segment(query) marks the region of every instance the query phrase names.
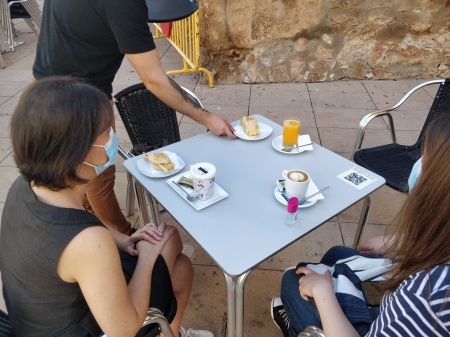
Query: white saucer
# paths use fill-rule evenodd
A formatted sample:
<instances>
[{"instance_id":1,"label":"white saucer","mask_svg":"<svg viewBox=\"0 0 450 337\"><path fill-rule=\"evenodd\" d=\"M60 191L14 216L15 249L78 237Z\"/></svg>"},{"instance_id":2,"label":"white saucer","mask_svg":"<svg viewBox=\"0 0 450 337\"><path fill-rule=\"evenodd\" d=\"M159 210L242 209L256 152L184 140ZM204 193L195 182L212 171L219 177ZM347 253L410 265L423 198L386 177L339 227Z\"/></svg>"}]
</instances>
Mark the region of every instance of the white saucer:
<instances>
[{"instance_id":1,"label":"white saucer","mask_svg":"<svg viewBox=\"0 0 450 337\"><path fill-rule=\"evenodd\" d=\"M291 154L289 155L301 153L305 151L309 151L313 150L313 145L306 146L299 148L294 149L289 152L282 151L283 146L282 145L282 135L279 136L273 139L272 144L272 145L275 149L276 150L284 154ZM311 143L311 140L309 135L299 135L297 144L301 145L303 144L307 144Z\"/></svg>"},{"instance_id":2,"label":"white saucer","mask_svg":"<svg viewBox=\"0 0 450 337\"><path fill-rule=\"evenodd\" d=\"M308 199L304 204L297 206L300 208L305 208L310 207L317 203L318 199L319 200L325 199L322 193L320 193L310 199ZM286 199L285 199L277 186L274 191L274 195L277 200L284 205L287 205L287 203ZM319 191L319 190L311 178L306 195L307 196L313 194Z\"/></svg>"},{"instance_id":3,"label":"white saucer","mask_svg":"<svg viewBox=\"0 0 450 337\"><path fill-rule=\"evenodd\" d=\"M172 177L166 180L170 187L174 189L180 196L190 204L197 210L200 210L209 206L227 197L228 193L224 190L215 182L213 194L211 198L207 200L202 200L196 199L191 201L186 198L186 195L173 185L171 181L176 182L183 176L189 178L191 178L189 171L187 171ZM185 188L184 186L180 186L181 188L190 193L192 193L193 189Z\"/></svg>"},{"instance_id":4,"label":"white saucer","mask_svg":"<svg viewBox=\"0 0 450 337\"><path fill-rule=\"evenodd\" d=\"M170 176L178 172L185 166L185 162L177 155L175 153L167 151L160 151L167 155L170 159L174 165L174 169L167 172L154 170L151 165L146 158L143 157L137 161L137 166L140 172L145 175L152 178L162 178Z\"/></svg>"},{"instance_id":5,"label":"white saucer","mask_svg":"<svg viewBox=\"0 0 450 337\"><path fill-rule=\"evenodd\" d=\"M241 124L240 123L237 125L233 126L235 130L235 135L239 138L245 140L250 140L252 141L264 139L268 137L272 132L273 128L263 123L259 122L258 123L258 127L260 131L260 134L251 137L246 134Z\"/></svg>"}]
</instances>

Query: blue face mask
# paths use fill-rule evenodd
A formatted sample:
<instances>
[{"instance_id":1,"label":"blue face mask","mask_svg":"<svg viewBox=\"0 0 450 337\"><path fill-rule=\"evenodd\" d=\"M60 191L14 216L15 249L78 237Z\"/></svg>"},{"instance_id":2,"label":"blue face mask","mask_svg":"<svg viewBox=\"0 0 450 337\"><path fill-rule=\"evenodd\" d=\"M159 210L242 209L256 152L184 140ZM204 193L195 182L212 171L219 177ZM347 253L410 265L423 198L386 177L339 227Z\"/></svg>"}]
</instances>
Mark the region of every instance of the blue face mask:
<instances>
[{"instance_id":1,"label":"blue face mask","mask_svg":"<svg viewBox=\"0 0 450 337\"><path fill-rule=\"evenodd\" d=\"M95 168L95 171L97 175L99 175L103 172L109 167L113 165L118 152L118 141L112 128L111 126L108 142L104 145L99 145L93 144L92 146L96 147L100 147L104 148L109 159L106 163L100 166L96 166L91 164L84 161L83 163L87 165Z\"/></svg>"},{"instance_id":2,"label":"blue face mask","mask_svg":"<svg viewBox=\"0 0 450 337\"><path fill-rule=\"evenodd\" d=\"M417 183L420 178L421 174L422 166L422 156L414 165L408 179L409 193L410 194L412 190Z\"/></svg>"}]
</instances>

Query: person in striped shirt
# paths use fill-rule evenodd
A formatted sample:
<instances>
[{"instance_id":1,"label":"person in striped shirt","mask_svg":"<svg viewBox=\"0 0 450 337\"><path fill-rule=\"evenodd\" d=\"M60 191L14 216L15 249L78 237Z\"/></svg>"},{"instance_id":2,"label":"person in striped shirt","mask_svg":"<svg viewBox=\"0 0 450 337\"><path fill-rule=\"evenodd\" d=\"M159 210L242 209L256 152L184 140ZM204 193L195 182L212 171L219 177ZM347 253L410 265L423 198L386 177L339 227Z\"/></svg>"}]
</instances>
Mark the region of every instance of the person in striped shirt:
<instances>
[{"instance_id":1,"label":"person in striped shirt","mask_svg":"<svg viewBox=\"0 0 450 337\"><path fill-rule=\"evenodd\" d=\"M367 337L384 336L450 336L450 192L450 170L447 166L450 162L450 114L438 118L430 124L427 130L423 150L421 176L390 227L388 235L384 237L376 237L361 244L355 253L382 255L392 260L393 265L385 275L386 279L383 283L385 292L380 305L380 313L370 326ZM283 327L281 319L275 320L285 336L296 337L297 333L312 323L304 317L317 317L326 337L356 337L361 336L345 315L335 295L333 282L329 270L322 275L306 267L301 267L296 270L296 274L304 274L299 280L299 290L301 299L279 305L279 312L286 310ZM299 321L305 326L293 326ZM291 306L294 302L298 304L296 308ZM282 299L283 288L287 285L282 283ZM292 297L298 296L291 292Z\"/></svg>"}]
</instances>

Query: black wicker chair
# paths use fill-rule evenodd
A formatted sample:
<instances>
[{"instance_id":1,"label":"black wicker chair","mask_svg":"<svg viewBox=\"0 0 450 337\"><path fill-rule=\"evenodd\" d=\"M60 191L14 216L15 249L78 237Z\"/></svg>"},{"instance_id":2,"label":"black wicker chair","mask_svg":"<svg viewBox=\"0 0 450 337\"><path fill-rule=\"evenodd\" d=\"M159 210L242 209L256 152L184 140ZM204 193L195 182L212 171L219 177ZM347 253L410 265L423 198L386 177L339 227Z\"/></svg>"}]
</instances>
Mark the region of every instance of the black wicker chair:
<instances>
[{"instance_id":1,"label":"black wicker chair","mask_svg":"<svg viewBox=\"0 0 450 337\"><path fill-rule=\"evenodd\" d=\"M22 3L24 1L8 0L7 0L9 7L10 11L11 19L16 19L20 18L27 19L31 19L31 16L25 8Z\"/></svg>"},{"instance_id":2,"label":"black wicker chair","mask_svg":"<svg viewBox=\"0 0 450 337\"><path fill-rule=\"evenodd\" d=\"M407 181L414 164L421 156L422 144L425 132L430 122L438 116L443 114L450 113L450 79L434 80L423 83L413 88L396 104L392 107L372 112L365 116L360 123L358 136L352 156L353 160L358 164L384 177L386 181L386 185L400 192L407 193L408 191ZM396 135L391 111L394 111L408 99L413 93L420 89L432 84L440 84L434 100L419 136L415 144L410 146L401 145L396 143ZM371 148L361 149L362 144L367 126L372 119L386 115L388 119L393 143ZM355 238L354 247L358 244L367 218L370 205L370 198L368 195L365 200L359 223L357 234Z\"/></svg>"},{"instance_id":3,"label":"black wicker chair","mask_svg":"<svg viewBox=\"0 0 450 337\"><path fill-rule=\"evenodd\" d=\"M158 336L162 333L167 337L174 337L172 330L171 330L169 322L171 322L175 316L177 310L177 306L175 297L174 297L165 315L158 309L154 308L149 308L146 318L142 327L136 335L136 337L154 337ZM0 311L0 337L14 337L14 336L10 320L8 315L1 310ZM105 334L100 337L107 337Z\"/></svg>"},{"instance_id":4,"label":"black wicker chair","mask_svg":"<svg viewBox=\"0 0 450 337\"><path fill-rule=\"evenodd\" d=\"M15 336L13 334L11 323L7 314L1 310L0 311L0 337L11 337Z\"/></svg>"},{"instance_id":5,"label":"black wicker chair","mask_svg":"<svg viewBox=\"0 0 450 337\"><path fill-rule=\"evenodd\" d=\"M164 103L145 87L144 83L140 83L131 86L114 95L113 100L116 106L132 144L133 148L127 152L119 148L119 154L125 159L133 157L142 153L142 151L147 151L162 147L179 141L181 140L177 118L176 111ZM128 182L127 191L127 215L133 214L134 206L134 201L133 184L136 192L140 214L140 221L141 225L145 225L149 220L142 211L142 207L149 205L151 217L154 222L159 224L159 206L154 199L150 196L150 200L146 200L145 193L141 186L133 183L132 177L128 172L127 177ZM189 90L182 88L201 108L202 105L198 98Z\"/></svg>"}]
</instances>

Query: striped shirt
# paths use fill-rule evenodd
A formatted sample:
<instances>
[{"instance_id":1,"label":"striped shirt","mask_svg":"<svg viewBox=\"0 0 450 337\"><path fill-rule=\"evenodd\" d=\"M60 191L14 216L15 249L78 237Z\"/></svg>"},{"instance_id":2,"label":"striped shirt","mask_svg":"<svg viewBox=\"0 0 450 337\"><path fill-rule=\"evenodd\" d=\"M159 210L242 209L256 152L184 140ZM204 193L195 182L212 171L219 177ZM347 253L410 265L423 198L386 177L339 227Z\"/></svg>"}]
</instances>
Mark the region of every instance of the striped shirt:
<instances>
[{"instance_id":1,"label":"striped shirt","mask_svg":"<svg viewBox=\"0 0 450 337\"><path fill-rule=\"evenodd\" d=\"M380 308L380 315L372 324L368 335L369 337L382 336L439 336L446 337L450 336L450 264L441 264L431 269L421 271L410 276L401 283L395 292L384 296Z\"/></svg>"}]
</instances>

